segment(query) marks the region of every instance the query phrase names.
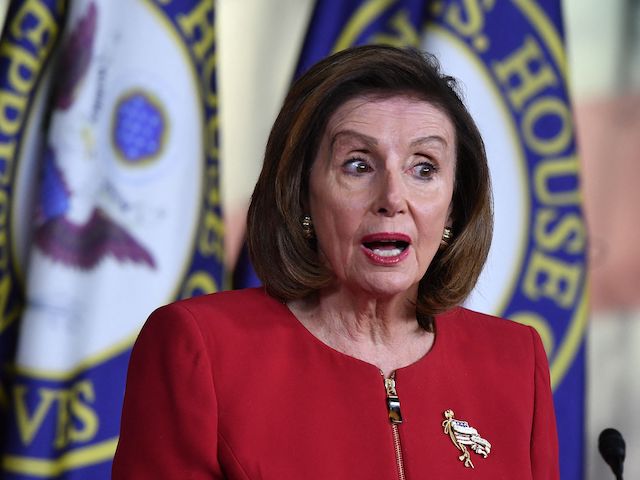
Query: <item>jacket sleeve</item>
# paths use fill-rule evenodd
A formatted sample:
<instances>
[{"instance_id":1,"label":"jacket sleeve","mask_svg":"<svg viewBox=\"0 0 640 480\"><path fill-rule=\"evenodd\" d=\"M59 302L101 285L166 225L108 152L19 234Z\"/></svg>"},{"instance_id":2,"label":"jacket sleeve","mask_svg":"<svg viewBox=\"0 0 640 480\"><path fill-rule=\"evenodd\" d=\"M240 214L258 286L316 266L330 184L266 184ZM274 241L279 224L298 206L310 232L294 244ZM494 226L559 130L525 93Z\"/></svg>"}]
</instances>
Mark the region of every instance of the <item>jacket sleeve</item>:
<instances>
[{"instance_id":1,"label":"jacket sleeve","mask_svg":"<svg viewBox=\"0 0 640 480\"><path fill-rule=\"evenodd\" d=\"M534 329L530 327L533 343L535 358L535 365L534 380L535 384L534 409L531 443L531 454L532 476L534 480L560 480L559 466L558 441L556 423L547 357L539 335Z\"/></svg>"},{"instance_id":2,"label":"jacket sleeve","mask_svg":"<svg viewBox=\"0 0 640 480\"><path fill-rule=\"evenodd\" d=\"M190 311L178 304L172 304L155 311L146 322L135 343L129 364L119 440L113 464L112 478L117 480L132 479L179 479L224 479L217 457L217 403L210 363L201 333Z\"/></svg>"}]
</instances>

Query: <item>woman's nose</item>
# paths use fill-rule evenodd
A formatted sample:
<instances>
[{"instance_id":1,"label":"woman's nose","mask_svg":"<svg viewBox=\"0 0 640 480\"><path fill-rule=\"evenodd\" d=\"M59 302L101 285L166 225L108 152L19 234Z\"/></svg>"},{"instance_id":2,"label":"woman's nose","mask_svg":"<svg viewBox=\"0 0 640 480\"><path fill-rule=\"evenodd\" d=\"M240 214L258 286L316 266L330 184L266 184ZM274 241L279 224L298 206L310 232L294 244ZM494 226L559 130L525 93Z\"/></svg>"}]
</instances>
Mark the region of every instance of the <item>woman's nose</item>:
<instances>
[{"instance_id":1,"label":"woman's nose","mask_svg":"<svg viewBox=\"0 0 640 480\"><path fill-rule=\"evenodd\" d=\"M392 216L406 211L407 206L404 186L401 173L390 171L385 171L380 176L377 182L374 208L376 213L387 216Z\"/></svg>"}]
</instances>

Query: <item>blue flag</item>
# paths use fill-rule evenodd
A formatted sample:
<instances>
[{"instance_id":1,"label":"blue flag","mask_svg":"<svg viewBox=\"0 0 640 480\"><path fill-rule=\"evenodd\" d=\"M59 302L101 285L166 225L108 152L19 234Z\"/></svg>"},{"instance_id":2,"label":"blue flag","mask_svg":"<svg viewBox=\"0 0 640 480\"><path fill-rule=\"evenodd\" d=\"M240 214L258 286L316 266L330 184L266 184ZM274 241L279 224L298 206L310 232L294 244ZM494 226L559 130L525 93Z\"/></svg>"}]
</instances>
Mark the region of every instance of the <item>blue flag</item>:
<instances>
[{"instance_id":1,"label":"blue flag","mask_svg":"<svg viewBox=\"0 0 640 480\"><path fill-rule=\"evenodd\" d=\"M425 18L427 1L421 0L318 0L315 4L302 48L295 74L296 79L316 62L333 53L352 46L368 44L386 44L400 47L407 46L419 47L420 35Z\"/></svg>"},{"instance_id":2,"label":"blue flag","mask_svg":"<svg viewBox=\"0 0 640 480\"><path fill-rule=\"evenodd\" d=\"M583 476L584 403L586 302L585 228L582 217L575 135L568 95L567 76L560 0L520 1L511 2L441 1L431 3L429 25L422 45L424 49L436 54L443 64L443 70L462 80L469 108L485 139L491 171L495 206L495 232L488 263L468 303L470 307L534 326L541 335L549 360L560 442L561 476L562 480L581 480Z\"/></svg>"},{"instance_id":3,"label":"blue flag","mask_svg":"<svg viewBox=\"0 0 640 480\"><path fill-rule=\"evenodd\" d=\"M243 244L235 265L233 273L232 284L233 289L249 288L261 286L261 282L256 273L251 262L246 241Z\"/></svg>"},{"instance_id":4,"label":"blue flag","mask_svg":"<svg viewBox=\"0 0 640 480\"><path fill-rule=\"evenodd\" d=\"M43 82L43 73L60 35L60 30L66 8L66 3L54 0L38 2L17 0L0 8L2 35L0 42L0 198L2 202L0 220L0 241L2 253L0 264L0 440L4 437L9 420L11 397L11 367L14 357L20 316L24 307L24 278L30 238L29 232L33 176L35 169L30 154L34 145L39 144L43 109L42 98L38 98L39 87Z\"/></svg>"},{"instance_id":5,"label":"blue flag","mask_svg":"<svg viewBox=\"0 0 640 480\"><path fill-rule=\"evenodd\" d=\"M133 0L125 5L107 0L79 0L69 3L55 58L45 75L51 82L38 88L37 96L46 97L47 113L40 149L29 149L24 143L19 153L37 165L32 208L27 217L33 228L27 254L28 274L25 280L26 307L19 320L12 381L6 391L7 418L2 459L2 479L110 479L110 464L117 442L127 366L131 347L144 320L154 308L175 299L220 290L222 283L222 220L218 187L216 56L213 2L206 0L157 1ZM20 39L55 39L34 33L59 26L62 12L56 12L65 2L28 0L11 10L7 26ZM1 51L3 61L33 65L44 56L37 50L29 50L30 56L14 48ZM19 181L15 196L30 183ZM21 9L29 11L19 20Z\"/></svg>"}]
</instances>

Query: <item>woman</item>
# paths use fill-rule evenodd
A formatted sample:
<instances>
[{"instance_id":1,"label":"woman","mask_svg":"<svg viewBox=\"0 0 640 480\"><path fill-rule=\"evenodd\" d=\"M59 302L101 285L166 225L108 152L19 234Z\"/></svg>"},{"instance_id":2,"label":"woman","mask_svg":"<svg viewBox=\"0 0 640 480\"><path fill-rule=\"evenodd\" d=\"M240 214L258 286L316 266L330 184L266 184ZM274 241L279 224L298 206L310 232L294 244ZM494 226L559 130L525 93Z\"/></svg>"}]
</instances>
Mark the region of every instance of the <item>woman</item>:
<instances>
[{"instance_id":1,"label":"woman","mask_svg":"<svg viewBox=\"0 0 640 480\"><path fill-rule=\"evenodd\" d=\"M458 307L475 285L489 249L492 219L489 177L483 143L475 125L456 92L454 79L440 75L436 61L417 52L370 45L340 52L319 63L294 84L273 127L266 150L264 166L252 199L248 220L249 245L253 262L266 288L221 293L178 302L155 311L143 328L131 357L120 440L114 463L114 478L271 479L387 479L394 478L559 479L555 425L546 356L534 329Z\"/></svg>"}]
</instances>

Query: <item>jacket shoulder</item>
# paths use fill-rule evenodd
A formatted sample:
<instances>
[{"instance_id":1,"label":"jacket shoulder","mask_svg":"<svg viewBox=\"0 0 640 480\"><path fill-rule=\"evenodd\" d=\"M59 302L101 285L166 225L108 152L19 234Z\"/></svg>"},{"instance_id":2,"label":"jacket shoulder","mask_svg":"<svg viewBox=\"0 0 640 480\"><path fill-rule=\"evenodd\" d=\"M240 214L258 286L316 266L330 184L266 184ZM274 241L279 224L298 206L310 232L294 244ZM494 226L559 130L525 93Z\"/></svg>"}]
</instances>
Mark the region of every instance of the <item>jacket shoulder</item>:
<instances>
[{"instance_id":1,"label":"jacket shoulder","mask_svg":"<svg viewBox=\"0 0 640 480\"><path fill-rule=\"evenodd\" d=\"M442 319L457 329L462 329L474 331L489 331L486 333L508 335L530 335L529 331L531 327L522 324L505 318L468 309L464 307L457 307L442 315Z\"/></svg>"},{"instance_id":2,"label":"jacket shoulder","mask_svg":"<svg viewBox=\"0 0 640 480\"><path fill-rule=\"evenodd\" d=\"M469 351L492 351L499 358L512 358L523 357L532 359L537 355L541 341L538 332L532 327L507 319L484 313L478 312L462 307L458 307L439 317L436 321L436 328L440 325L448 337L454 340L458 346L469 349Z\"/></svg>"},{"instance_id":3,"label":"jacket shoulder","mask_svg":"<svg viewBox=\"0 0 640 480\"><path fill-rule=\"evenodd\" d=\"M261 310L283 305L277 300L267 294L263 288L249 288L246 289L223 291L177 301L160 308L182 308L193 312L202 311L216 311L221 314L225 313L234 314L255 310Z\"/></svg>"},{"instance_id":4,"label":"jacket shoulder","mask_svg":"<svg viewBox=\"0 0 640 480\"><path fill-rule=\"evenodd\" d=\"M224 291L177 301L158 308L152 313L146 324L164 324L170 328L169 324L174 326L180 323L194 323L203 334L207 332L220 331L231 334L234 330L244 331L269 324L273 325L273 320L285 318L288 312L288 307L266 293L263 288L253 288L240 290Z\"/></svg>"}]
</instances>

